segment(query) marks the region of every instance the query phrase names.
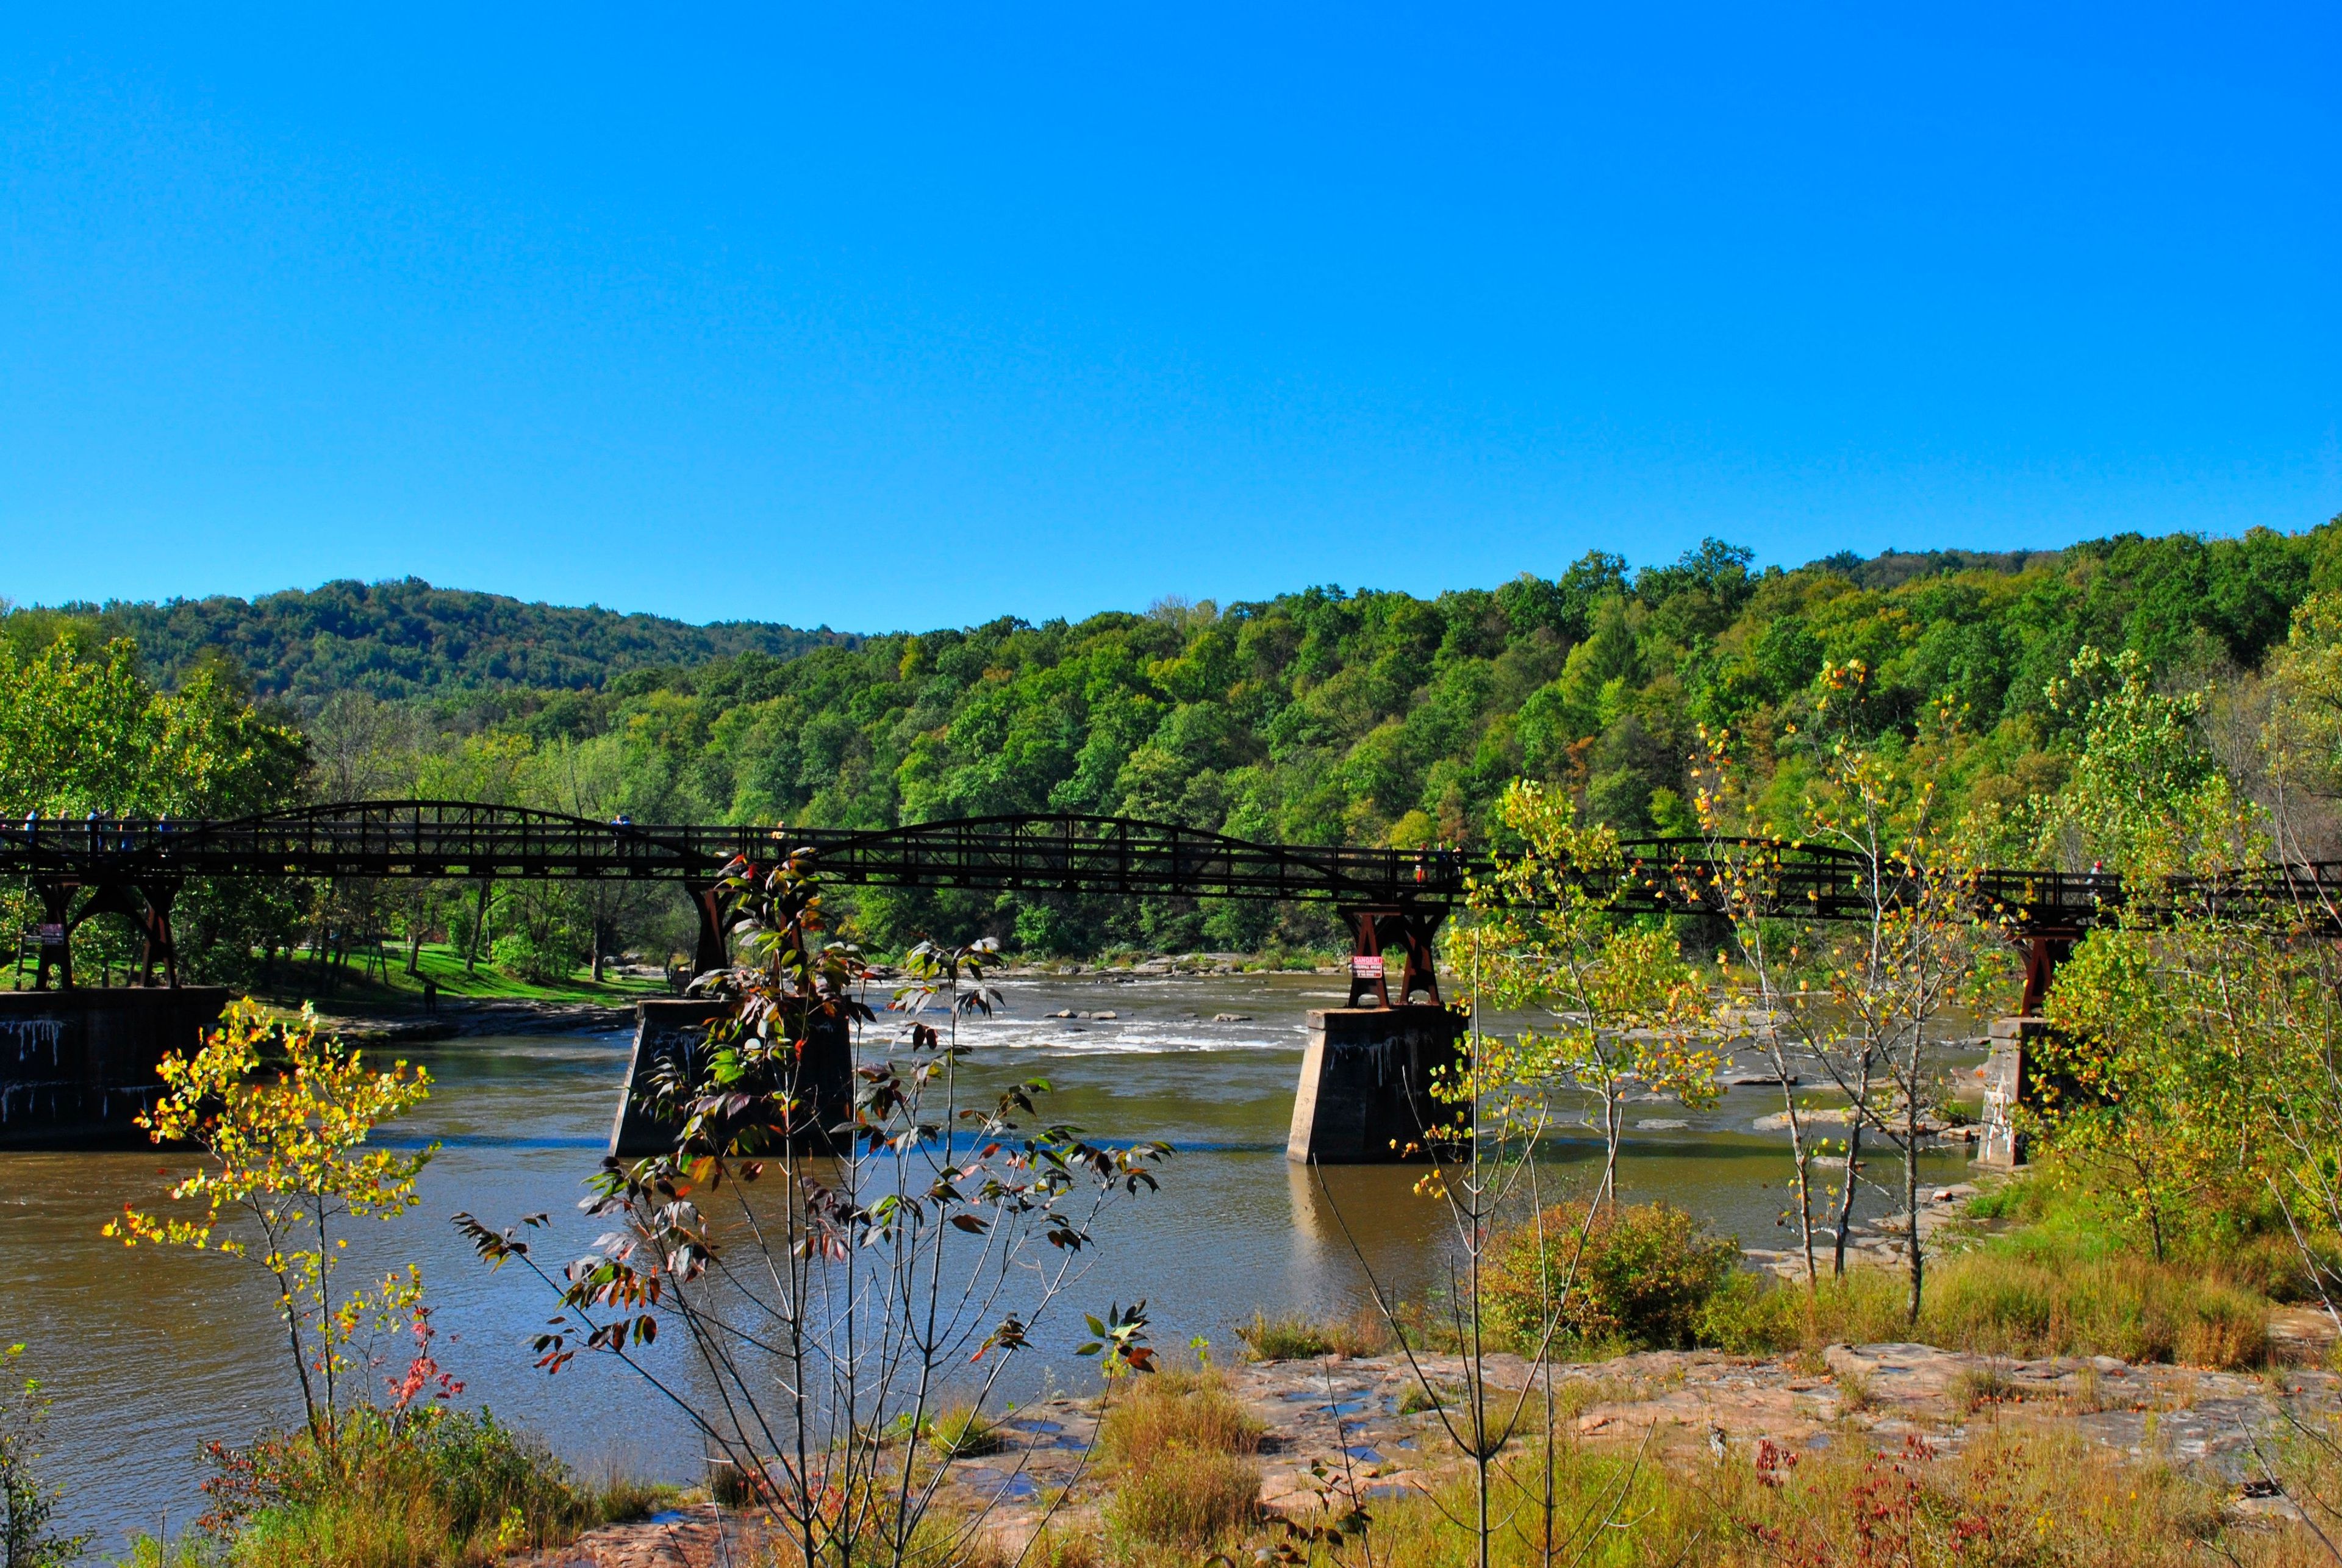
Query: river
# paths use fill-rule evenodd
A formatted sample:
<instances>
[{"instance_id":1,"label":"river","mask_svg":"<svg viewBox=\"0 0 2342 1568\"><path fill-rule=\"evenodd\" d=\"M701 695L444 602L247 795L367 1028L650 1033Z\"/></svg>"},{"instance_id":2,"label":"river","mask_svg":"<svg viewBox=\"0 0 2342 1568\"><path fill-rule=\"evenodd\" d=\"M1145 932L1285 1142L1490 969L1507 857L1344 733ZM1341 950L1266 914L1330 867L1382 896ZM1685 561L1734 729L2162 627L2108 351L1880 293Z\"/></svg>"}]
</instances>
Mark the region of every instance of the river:
<instances>
[{"instance_id":1,"label":"river","mask_svg":"<svg viewBox=\"0 0 2342 1568\"><path fill-rule=\"evenodd\" d=\"M1283 1157L1307 1008L1342 1005L1338 980L1314 974L1006 980L1001 1014L965 1025L984 1083L1038 1075L1056 1085L1055 1114L1105 1139L1158 1138L1176 1146L1159 1193L1129 1202L1108 1220L1080 1305L1147 1299L1161 1346L1202 1334L1233 1353L1233 1324L1258 1308L1345 1311L1363 1297L1363 1277L1328 1197L1386 1283L1416 1295L1437 1282L1444 1256L1445 1210L1411 1192L1417 1170L1388 1166L1327 1170L1326 1193ZM257 1270L221 1256L109 1243L98 1228L127 1202L149 1202L163 1185L164 1155L0 1154L0 1343L19 1340L55 1400L46 1469L68 1488L63 1517L112 1552L130 1531L177 1531L201 1511L199 1442L238 1441L298 1414L298 1392ZM603 1154L626 1059L628 1036L618 1034L471 1038L415 1049L438 1085L430 1102L395 1129L397 1143L439 1142L414 1214L361 1233L344 1280L393 1261L420 1263L435 1309L439 1360L501 1418L538 1432L573 1463L691 1482L701 1473L697 1443L622 1369L584 1353L555 1379L532 1370L526 1343L553 1309L514 1267L493 1273L475 1261L445 1216L465 1208L498 1225L543 1210L555 1221L542 1254L560 1260L584 1251L602 1227L576 1212L581 1182ZM1738 1087L1708 1110L1636 1105L1631 1120L1683 1123L1633 1133L1622 1165L1625 1195L1679 1203L1752 1246L1785 1244L1777 1227L1789 1162L1780 1135L1753 1133L1752 1121L1780 1107L1777 1089ZM1095 1369L1066 1353L1076 1322L1041 1334L1020 1383L1087 1385ZM1557 1179L1580 1184L1599 1145L1582 1132L1552 1145ZM1930 1181L1957 1180L1962 1154L1930 1155ZM1115 1020L1049 1018L1064 1009L1116 1013Z\"/></svg>"}]
</instances>

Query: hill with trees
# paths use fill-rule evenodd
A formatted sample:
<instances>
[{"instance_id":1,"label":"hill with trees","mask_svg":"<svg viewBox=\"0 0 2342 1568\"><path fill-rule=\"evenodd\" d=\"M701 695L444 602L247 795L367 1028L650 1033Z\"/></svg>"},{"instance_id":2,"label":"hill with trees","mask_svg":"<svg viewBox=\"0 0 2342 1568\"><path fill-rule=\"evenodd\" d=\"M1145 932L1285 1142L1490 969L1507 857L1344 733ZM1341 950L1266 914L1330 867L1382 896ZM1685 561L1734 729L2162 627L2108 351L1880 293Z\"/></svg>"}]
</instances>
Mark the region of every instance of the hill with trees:
<instances>
[{"instance_id":1,"label":"hill with trees","mask_svg":"<svg viewBox=\"0 0 2342 1568\"><path fill-rule=\"evenodd\" d=\"M446 589L410 577L369 584L347 580L245 600L228 596L58 606L63 614L96 619L114 634L135 641L151 673L174 684L203 657L226 654L244 668L256 693L308 707L343 690L394 698L442 690L516 686L564 690L593 688L615 672L663 664L687 664L746 654L786 658L820 646L854 644L853 637L760 623L722 623L703 626L651 615L530 603L499 594Z\"/></svg>"},{"instance_id":2,"label":"hill with trees","mask_svg":"<svg viewBox=\"0 0 2342 1568\"><path fill-rule=\"evenodd\" d=\"M1858 711L1833 718L1897 744L1927 732L1946 798L2016 814L2061 786L2076 747L2077 708L2054 695L2083 648L2135 653L2158 684L2245 690L2312 592L2342 587L2342 521L2292 534L2118 536L2050 553L1898 552L1756 570L1749 551L1717 542L1643 569L1596 551L1562 574L1431 596L1324 586L1227 605L1166 601L1147 611L861 637L745 624L707 627L399 584L332 584L311 594L105 607L91 618L26 610L0 624L27 658L55 625L133 637L160 687L241 664L257 694L295 697L308 764L279 787L325 799L417 794L531 804L586 815L865 826L1027 810L1132 815L1276 842L1482 845L1492 841L1496 802L1516 776L1559 785L1589 818L1629 833L1692 831L1690 768L1705 744L1728 734L1765 788L1793 795L1821 698L1857 673ZM1029 948L1080 953L1116 941L1226 949L1324 940L1323 915L1256 907L864 892L851 903L864 935L886 948L920 930L986 928ZM538 940L578 954L659 940L669 915L608 889L515 891L510 907Z\"/></svg>"}]
</instances>

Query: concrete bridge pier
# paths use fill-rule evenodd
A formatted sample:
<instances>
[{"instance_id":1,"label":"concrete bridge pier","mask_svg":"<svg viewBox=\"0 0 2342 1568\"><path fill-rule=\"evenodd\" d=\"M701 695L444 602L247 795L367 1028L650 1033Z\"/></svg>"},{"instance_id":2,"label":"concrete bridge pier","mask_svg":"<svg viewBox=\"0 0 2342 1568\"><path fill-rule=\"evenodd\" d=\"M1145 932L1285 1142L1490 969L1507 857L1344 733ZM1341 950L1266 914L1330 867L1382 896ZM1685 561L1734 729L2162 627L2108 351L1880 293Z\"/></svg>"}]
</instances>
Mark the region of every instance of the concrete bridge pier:
<instances>
[{"instance_id":1,"label":"concrete bridge pier","mask_svg":"<svg viewBox=\"0 0 2342 1568\"><path fill-rule=\"evenodd\" d=\"M679 1127L657 1115L644 1099L661 1064L686 1059L705 1049L708 1024L726 1014L726 1004L707 998L642 1001L636 1004L637 1024L626 1082L613 1125L609 1151L614 1156L635 1158L672 1150ZM799 1081L812 1100L816 1140L852 1114L852 1039L849 1021L839 1016L816 1020L806 1043Z\"/></svg>"},{"instance_id":2,"label":"concrete bridge pier","mask_svg":"<svg viewBox=\"0 0 2342 1568\"><path fill-rule=\"evenodd\" d=\"M2031 1046L2048 1031L2047 1018L2021 1015L1994 1019L1988 1026L1989 1055L1980 1073L1984 1085L1982 1121L1983 1132L1973 1164L1991 1169L2010 1170L2026 1164L2026 1138L2017 1124L2017 1110L2032 1094L2033 1085L2027 1059Z\"/></svg>"},{"instance_id":3,"label":"concrete bridge pier","mask_svg":"<svg viewBox=\"0 0 2342 1568\"><path fill-rule=\"evenodd\" d=\"M0 1150L125 1149L149 1146L149 1137L132 1119L149 1105L163 1087L156 1068L169 1052L194 1053L223 1012L231 994L222 986L90 988L0 992Z\"/></svg>"},{"instance_id":4,"label":"concrete bridge pier","mask_svg":"<svg viewBox=\"0 0 2342 1568\"><path fill-rule=\"evenodd\" d=\"M1308 1014L1308 1040L1295 1102L1287 1148L1288 1161L1346 1164L1391 1163L1406 1157L1406 1150L1428 1144L1427 1129L1454 1122L1469 1109L1437 1100L1429 1092L1436 1072L1454 1072L1464 1058L1460 1042L1466 1022L1460 1014L1435 1004L1312 1010Z\"/></svg>"}]
</instances>

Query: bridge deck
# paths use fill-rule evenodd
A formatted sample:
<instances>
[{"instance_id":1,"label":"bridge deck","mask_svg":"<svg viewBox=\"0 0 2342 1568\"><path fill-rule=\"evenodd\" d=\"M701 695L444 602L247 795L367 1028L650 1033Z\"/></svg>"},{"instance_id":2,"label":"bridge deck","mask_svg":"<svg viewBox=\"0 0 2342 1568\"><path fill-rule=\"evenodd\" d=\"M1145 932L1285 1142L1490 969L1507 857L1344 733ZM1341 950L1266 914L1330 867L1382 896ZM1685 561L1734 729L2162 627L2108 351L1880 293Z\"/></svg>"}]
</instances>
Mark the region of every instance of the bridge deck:
<instances>
[{"instance_id":1,"label":"bridge deck","mask_svg":"<svg viewBox=\"0 0 2342 1568\"><path fill-rule=\"evenodd\" d=\"M811 847L825 878L846 884L1331 902L1345 905L1454 906L1486 864L1451 852L1334 845L1267 845L1170 824L1076 815L1022 815L947 821L871 831L602 822L523 808L456 802L409 801L325 805L233 821L42 820L0 824L0 874L95 886L203 877L657 879L705 885L734 857L762 862L785 848ZM1977 904L2020 934L2078 935L2127 896L2119 881L2107 875L1994 869L1976 879ZM1846 919L1869 907L1861 864L1851 856L1807 845L1742 844L1764 862L1769 904L1785 916ZM1646 839L1624 845L1631 867L1616 906L1627 912L1680 912L1717 906L1716 850L1703 840ZM2266 867L2215 887L2178 881L2157 888L2158 903L2205 900L2325 911L2342 904L2342 864Z\"/></svg>"}]
</instances>

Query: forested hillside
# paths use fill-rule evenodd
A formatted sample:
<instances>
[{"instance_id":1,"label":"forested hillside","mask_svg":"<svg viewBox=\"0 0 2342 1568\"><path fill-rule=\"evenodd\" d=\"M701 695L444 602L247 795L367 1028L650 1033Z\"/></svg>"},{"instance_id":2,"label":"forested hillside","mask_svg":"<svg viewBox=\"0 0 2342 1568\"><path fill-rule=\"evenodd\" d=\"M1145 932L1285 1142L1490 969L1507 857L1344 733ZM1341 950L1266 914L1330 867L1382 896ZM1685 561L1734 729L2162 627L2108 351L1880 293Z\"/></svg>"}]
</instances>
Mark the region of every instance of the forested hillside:
<instances>
[{"instance_id":1,"label":"forested hillside","mask_svg":"<svg viewBox=\"0 0 2342 1568\"><path fill-rule=\"evenodd\" d=\"M1909 727L1930 703L1950 702L1990 753L1977 766L2020 778L2046 765L2060 731L2044 692L2083 644L2139 651L2157 671L2203 673L2257 666L2311 585L2342 575L2342 526L2308 533L2222 541L2125 538L1973 569L1910 574L1885 589L1857 586L1868 563L1751 573L1746 552L1712 542L1674 564L1632 572L1616 556L1591 554L1556 581L1530 578L1426 600L1398 593L1312 589L1258 603L1182 604L1034 625L1015 620L819 649L790 661L753 654L619 674L590 693L497 692L435 704L432 724L451 734L494 734L538 749L592 744L622 754L644 810L848 826L1000 812L1058 810L1144 816L1289 842L1475 843L1497 790L1517 774L1570 784L1596 815L1631 829L1667 824L1699 724L1774 737L1797 716L1825 662L1861 661L1869 670L1869 724Z\"/></svg>"},{"instance_id":2,"label":"forested hillside","mask_svg":"<svg viewBox=\"0 0 2342 1568\"><path fill-rule=\"evenodd\" d=\"M294 694L309 765L279 786L325 798L415 794L521 802L584 814L857 826L1018 811L1064 811L1163 819L1264 841L1485 844L1499 792L1516 775L1559 784L1595 818L1629 831L1689 831L1687 774L1702 733L1730 732L1761 779L1789 793L1826 666L1859 669L1858 728L1891 740L1927 729L1948 800L2019 804L2055 791L2066 775L2076 715L2048 694L2084 646L2137 653L2157 681L2189 684L2258 668L2312 590L2342 586L2342 522L2291 535L2117 537L2049 554L1897 553L1752 572L1749 552L1712 541L1674 564L1641 568L1596 552L1562 574L1427 598L1321 587L1229 605L1166 602L1147 612L856 638L751 625L704 628L395 584L236 602L110 607L79 636L131 630L165 687L215 649L244 664L259 694ZM884 947L919 929L985 925L1029 946L1076 952L1116 940L1235 948L1323 936L1319 916L1236 906L953 901L874 893L857 900L863 934ZM595 948L654 938L670 913L621 889L514 894L534 941ZM5 640L29 657L55 612L18 613Z\"/></svg>"},{"instance_id":3,"label":"forested hillside","mask_svg":"<svg viewBox=\"0 0 2342 1568\"><path fill-rule=\"evenodd\" d=\"M225 652L244 667L257 693L308 704L346 689L393 698L437 690L507 686L576 689L598 684L615 671L753 653L781 657L856 639L760 623L730 623L701 626L650 615L528 603L499 594L442 589L413 577L370 584L345 580L246 601L232 597L60 606L65 614L91 616L137 643L150 671L174 684L206 651Z\"/></svg>"}]
</instances>

